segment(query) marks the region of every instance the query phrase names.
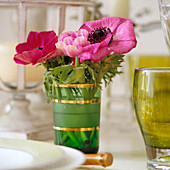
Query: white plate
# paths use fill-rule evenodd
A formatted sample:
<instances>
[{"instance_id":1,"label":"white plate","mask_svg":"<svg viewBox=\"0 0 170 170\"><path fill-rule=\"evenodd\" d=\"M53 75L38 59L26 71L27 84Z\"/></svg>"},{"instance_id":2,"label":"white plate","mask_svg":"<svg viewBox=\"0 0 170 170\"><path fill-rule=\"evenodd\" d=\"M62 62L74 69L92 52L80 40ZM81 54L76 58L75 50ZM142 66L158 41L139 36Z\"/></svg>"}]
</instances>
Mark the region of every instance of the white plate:
<instances>
[{"instance_id":1,"label":"white plate","mask_svg":"<svg viewBox=\"0 0 170 170\"><path fill-rule=\"evenodd\" d=\"M52 169L59 170L70 170L78 167L84 163L85 161L85 155L81 152L75 149L63 146L59 146L60 148L64 150L65 154L63 158L54 165Z\"/></svg>"},{"instance_id":2,"label":"white plate","mask_svg":"<svg viewBox=\"0 0 170 170\"><path fill-rule=\"evenodd\" d=\"M29 140L11 139L0 138L0 169L18 169L16 170L23 169L46 169L44 170L50 169L63 170L71 169L75 168L79 166L85 161L85 157L84 154L77 150L71 148L59 146L42 142L33 141Z\"/></svg>"}]
</instances>

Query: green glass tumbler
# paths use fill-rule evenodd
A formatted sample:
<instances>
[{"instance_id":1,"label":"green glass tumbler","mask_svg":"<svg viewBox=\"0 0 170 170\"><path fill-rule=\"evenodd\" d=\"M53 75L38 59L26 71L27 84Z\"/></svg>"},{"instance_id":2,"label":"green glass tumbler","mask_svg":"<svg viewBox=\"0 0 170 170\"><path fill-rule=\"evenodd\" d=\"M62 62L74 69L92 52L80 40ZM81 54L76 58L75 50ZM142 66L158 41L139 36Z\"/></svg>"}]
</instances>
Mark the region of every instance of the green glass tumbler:
<instances>
[{"instance_id":1,"label":"green glass tumbler","mask_svg":"<svg viewBox=\"0 0 170 170\"><path fill-rule=\"evenodd\" d=\"M100 116L100 108L101 88L92 84L73 84L61 85L53 84L52 90L53 92L53 115L54 127L53 125L54 131L54 140L55 144L71 147L79 150L85 153L97 153L99 148L99 138Z\"/></svg>"},{"instance_id":2,"label":"green glass tumbler","mask_svg":"<svg viewBox=\"0 0 170 170\"><path fill-rule=\"evenodd\" d=\"M140 128L145 142L147 157L147 165L148 169L166 169L166 170L170 169L170 67L151 67L149 68L139 68L135 70L134 81L133 93L133 97L136 115L138 122Z\"/></svg>"}]
</instances>

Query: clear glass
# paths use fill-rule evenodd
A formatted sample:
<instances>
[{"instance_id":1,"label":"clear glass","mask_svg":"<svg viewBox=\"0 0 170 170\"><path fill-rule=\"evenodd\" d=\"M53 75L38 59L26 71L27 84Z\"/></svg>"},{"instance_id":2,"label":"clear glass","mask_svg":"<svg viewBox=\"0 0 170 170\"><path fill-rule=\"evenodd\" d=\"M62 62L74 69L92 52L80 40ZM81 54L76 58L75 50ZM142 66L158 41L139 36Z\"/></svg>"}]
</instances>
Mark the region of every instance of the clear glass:
<instances>
[{"instance_id":1,"label":"clear glass","mask_svg":"<svg viewBox=\"0 0 170 170\"><path fill-rule=\"evenodd\" d=\"M160 11L161 25L163 30L164 36L168 47L169 53L170 51L170 0L159 0L159 7Z\"/></svg>"},{"instance_id":2,"label":"clear glass","mask_svg":"<svg viewBox=\"0 0 170 170\"><path fill-rule=\"evenodd\" d=\"M138 122L140 128L145 142L147 155L147 167L150 169L163 169L170 170L170 67L149 67L147 68L139 68L135 70L134 82L133 93L133 98L136 115Z\"/></svg>"}]
</instances>

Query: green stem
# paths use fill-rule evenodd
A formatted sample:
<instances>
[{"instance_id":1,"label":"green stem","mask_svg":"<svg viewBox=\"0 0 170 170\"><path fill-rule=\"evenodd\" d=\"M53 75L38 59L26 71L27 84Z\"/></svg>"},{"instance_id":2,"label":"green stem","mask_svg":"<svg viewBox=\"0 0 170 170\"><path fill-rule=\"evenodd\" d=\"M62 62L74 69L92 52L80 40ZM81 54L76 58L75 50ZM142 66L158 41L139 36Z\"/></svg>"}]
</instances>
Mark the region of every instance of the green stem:
<instances>
[{"instance_id":1,"label":"green stem","mask_svg":"<svg viewBox=\"0 0 170 170\"><path fill-rule=\"evenodd\" d=\"M98 83L100 83L102 79L104 74L103 73L101 70L98 75L97 82Z\"/></svg>"},{"instance_id":2,"label":"green stem","mask_svg":"<svg viewBox=\"0 0 170 170\"><path fill-rule=\"evenodd\" d=\"M56 87L52 86L52 98L55 99L56 97L55 88Z\"/></svg>"},{"instance_id":3,"label":"green stem","mask_svg":"<svg viewBox=\"0 0 170 170\"><path fill-rule=\"evenodd\" d=\"M62 143L60 144L64 145L67 141L69 138L67 133L66 132L62 139Z\"/></svg>"},{"instance_id":4,"label":"green stem","mask_svg":"<svg viewBox=\"0 0 170 170\"><path fill-rule=\"evenodd\" d=\"M91 86L88 90L89 98L90 101L93 97L92 94L92 88Z\"/></svg>"},{"instance_id":5,"label":"green stem","mask_svg":"<svg viewBox=\"0 0 170 170\"><path fill-rule=\"evenodd\" d=\"M77 90L80 90L76 88L72 88L72 92L73 90L75 94L74 100L76 96L77 99L80 99L80 95L78 94L81 93Z\"/></svg>"},{"instance_id":6,"label":"green stem","mask_svg":"<svg viewBox=\"0 0 170 170\"><path fill-rule=\"evenodd\" d=\"M85 133L84 131L80 131L80 134L84 143L86 140L87 142L88 138Z\"/></svg>"},{"instance_id":7,"label":"green stem","mask_svg":"<svg viewBox=\"0 0 170 170\"><path fill-rule=\"evenodd\" d=\"M91 90L91 98L93 99L99 87L93 87Z\"/></svg>"},{"instance_id":8,"label":"green stem","mask_svg":"<svg viewBox=\"0 0 170 170\"><path fill-rule=\"evenodd\" d=\"M92 141L93 137L95 134L96 130L93 130L91 133L90 137L90 141Z\"/></svg>"},{"instance_id":9,"label":"green stem","mask_svg":"<svg viewBox=\"0 0 170 170\"><path fill-rule=\"evenodd\" d=\"M58 100L61 100L62 99L62 95L60 87L55 87L56 91L55 91L57 95L56 98L57 96Z\"/></svg>"},{"instance_id":10,"label":"green stem","mask_svg":"<svg viewBox=\"0 0 170 170\"><path fill-rule=\"evenodd\" d=\"M82 92L84 100L88 100L89 98L88 92L86 88L82 88Z\"/></svg>"},{"instance_id":11,"label":"green stem","mask_svg":"<svg viewBox=\"0 0 170 170\"><path fill-rule=\"evenodd\" d=\"M76 146L76 147L80 149L81 147L79 143L79 142L75 136L73 132L69 131L67 131L68 136L69 136L72 141Z\"/></svg>"},{"instance_id":12,"label":"green stem","mask_svg":"<svg viewBox=\"0 0 170 170\"><path fill-rule=\"evenodd\" d=\"M71 100L75 99L74 94L73 96L73 91L69 88L65 88L66 96L67 94L67 99L69 100L73 99Z\"/></svg>"},{"instance_id":13,"label":"green stem","mask_svg":"<svg viewBox=\"0 0 170 170\"><path fill-rule=\"evenodd\" d=\"M97 138L98 132L98 130L93 130L95 131L92 131L90 138L91 147L94 147L98 144L95 142L98 142L98 136Z\"/></svg>"},{"instance_id":14,"label":"green stem","mask_svg":"<svg viewBox=\"0 0 170 170\"><path fill-rule=\"evenodd\" d=\"M79 59L77 55L75 58L75 66L78 67L79 67Z\"/></svg>"}]
</instances>

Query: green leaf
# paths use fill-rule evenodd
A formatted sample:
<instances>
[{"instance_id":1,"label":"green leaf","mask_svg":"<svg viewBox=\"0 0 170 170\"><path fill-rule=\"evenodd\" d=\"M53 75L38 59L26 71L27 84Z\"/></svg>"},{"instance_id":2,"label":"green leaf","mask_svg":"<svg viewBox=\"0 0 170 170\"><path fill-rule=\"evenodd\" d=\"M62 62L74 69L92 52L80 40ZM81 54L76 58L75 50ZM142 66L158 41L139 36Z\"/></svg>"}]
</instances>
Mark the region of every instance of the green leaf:
<instances>
[{"instance_id":1,"label":"green leaf","mask_svg":"<svg viewBox=\"0 0 170 170\"><path fill-rule=\"evenodd\" d=\"M87 67L88 71L94 83L96 84L96 78L94 70L88 66Z\"/></svg>"},{"instance_id":2,"label":"green leaf","mask_svg":"<svg viewBox=\"0 0 170 170\"><path fill-rule=\"evenodd\" d=\"M97 84L101 83L101 79L103 79L105 83L105 86L111 82L113 77L118 74L122 73L119 69L123 60L124 55L112 54L114 55L108 56L108 55L100 61L98 62L94 62L90 60L86 60L78 67L71 65L72 61L70 57L64 55L58 58L57 57L53 57L42 64L45 65L47 70L44 74L43 91L46 93L47 97L47 101L49 101L53 98L52 93L53 87L52 89L52 84L54 83L59 85L62 84L82 84L86 83L93 84ZM73 90L72 93L74 93L77 95L82 92L77 90Z\"/></svg>"},{"instance_id":3,"label":"green leaf","mask_svg":"<svg viewBox=\"0 0 170 170\"><path fill-rule=\"evenodd\" d=\"M76 66L70 65L67 66L69 67L65 67L62 72L60 76L60 81L62 82L66 81L66 80L68 77L69 73L70 73L74 70L72 69Z\"/></svg>"},{"instance_id":4,"label":"green leaf","mask_svg":"<svg viewBox=\"0 0 170 170\"><path fill-rule=\"evenodd\" d=\"M73 68L73 71L71 73L64 82L64 84L79 83L84 83L85 82L84 75L84 69L81 67L80 67Z\"/></svg>"}]
</instances>

